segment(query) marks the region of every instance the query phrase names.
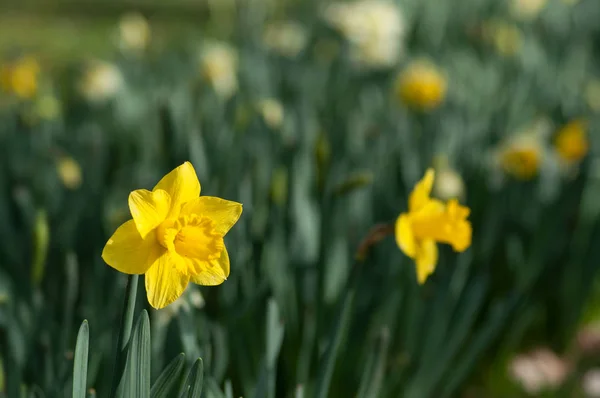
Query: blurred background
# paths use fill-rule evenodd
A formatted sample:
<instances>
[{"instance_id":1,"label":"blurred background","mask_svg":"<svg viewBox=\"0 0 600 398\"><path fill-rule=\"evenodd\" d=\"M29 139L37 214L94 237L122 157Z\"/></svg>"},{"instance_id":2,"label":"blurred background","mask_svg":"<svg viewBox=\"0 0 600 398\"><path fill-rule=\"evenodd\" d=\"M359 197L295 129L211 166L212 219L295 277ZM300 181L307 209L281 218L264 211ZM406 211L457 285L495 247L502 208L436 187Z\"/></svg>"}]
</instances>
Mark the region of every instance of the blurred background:
<instances>
[{"instance_id":1,"label":"blurred background","mask_svg":"<svg viewBox=\"0 0 600 398\"><path fill-rule=\"evenodd\" d=\"M231 260L231 277L220 287L189 286L182 298L165 309L151 312L153 381L172 358L183 351L190 362L201 356L204 362L205 397L600 397L600 157L600 3L596 0L363 0L347 2L308 0L227 0L127 1L0 1L0 397L70 397L74 341L83 318L89 320L91 349L88 376L89 395L107 396L126 278L105 264L99 254L116 227L130 218L126 197L132 189L151 188L164 174L189 159L202 183L202 193L244 203L242 218L225 239ZM358 248L374 226L390 226L407 207L408 195L429 166L437 170L433 195L444 200L456 198L471 209L473 245L463 254L441 246L439 266L423 286L417 284L414 262L400 251L391 235L371 243L356 286L348 283ZM149 308L141 286L137 306Z\"/></svg>"}]
</instances>

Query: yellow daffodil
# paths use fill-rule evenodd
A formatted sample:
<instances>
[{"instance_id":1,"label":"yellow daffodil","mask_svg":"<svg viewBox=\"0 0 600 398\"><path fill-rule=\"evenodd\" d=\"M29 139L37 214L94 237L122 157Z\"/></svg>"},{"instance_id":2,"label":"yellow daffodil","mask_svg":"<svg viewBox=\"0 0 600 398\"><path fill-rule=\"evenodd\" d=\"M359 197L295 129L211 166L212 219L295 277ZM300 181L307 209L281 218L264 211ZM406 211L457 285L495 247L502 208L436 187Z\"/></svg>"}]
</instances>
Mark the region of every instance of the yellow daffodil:
<instances>
[{"instance_id":1,"label":"yellow daffodil","mask_svg":"<svg viewBox=\"0 0 600 398\"><path fill-rule=\"evenodd\" d=\"M409 64L399 75L395 84L395 89L397 97L407 105L415 109L426 111L431 110L439 106L445 98L447 89L447 81L445 75L436 66L429 62L424 60L418 60Z\"/></svg>"},{"instance_id":2,"label":"yellow daffodil","mask_svg":"<svg viewBox=\"0 0 600 398\"><path fill-rule=\"evenodd\" d=\"M27 99L34 97L38 89L38 78L40 71L40 67L36 59L29 56L25 56L10 64L5 65L0 68L0 82L4 91L14 94L20 98Z\"/></svg>"},{"instance_id":3,"label":"yellow daffodil","mask_svg":"<svg viewBox=\"0 0 600 398\"><path fill-rule=\"evenodd\" d=\"M542 162L545 150L542 142L541 135L532 130L530 131L526 130L512 136L505 140L496 151L495 160L500 169L505 173L521 180L530 180L538 175Z\"/></svg>"},{"instance_id":4,"label":"yellow daffodil","mask_svg":"<svg viewBox=\"0 0 600 398\"><path fill-rule=\"evenodd\" d=\"M225 235L238 220L242 212L242 204L215 197L200 196L200 184L192 164L187 162L167 174L151 191L142 189L131 192L128 203L133 218L120 226L108 241L101 255L107 264L119 271L128 274L145 274L145 284L148 300L151 306L157 309L163 308L178 299L184 292L189 282L201 285L218 285L225 281L230 271L229 257L223 239Z\"/></svg>"},{"instance_id":5,"label":"yellow daffodil","mask_svg":"<svg viewBox=\"0 0 600 398\"><path fill-rule=\"evenodd\" d=\"M558 132L555 141L555 147L558 154L562 160L569 164L577 162L586 156L589 149L589 144L586 129L586 123L580 120L576 120L564 125Z\"/></svg>"},{"instance_id":6,"label":"yellow daffodil","mask_svg":"<svg viewBox=\"0 0 600 398\"><path fill-rule=\"evenodd\" d=\"M62 182L67 189L74 190L80 187L82 180L82 173L81 168L77 161L70 157L67 156L60 158L57 164L57 170L60 178Z\"/></svg>"},{"instance_id":7,"label":"yellow daffodil","mask_svg":"<svg viewBox=\"0 0 600 398\"><path fill-rule=\"evenodd\" d=\"M470 246L472 231L471 225L467 218L470 212L468 208L460 205L455 198L445 203L439 200L430 198L431 191L434 183L434 169L429 169L422 180L417 183L409 198L409 207L408 212L400 214L395 225L395 235L398 246L407 256L415 260L416 264L417 279L420 284L424 283L429 275L434 272L438 259L438 252L437 243L443 243L450 244L456 252L462 252Z\"/></svg>"}]
</instances>

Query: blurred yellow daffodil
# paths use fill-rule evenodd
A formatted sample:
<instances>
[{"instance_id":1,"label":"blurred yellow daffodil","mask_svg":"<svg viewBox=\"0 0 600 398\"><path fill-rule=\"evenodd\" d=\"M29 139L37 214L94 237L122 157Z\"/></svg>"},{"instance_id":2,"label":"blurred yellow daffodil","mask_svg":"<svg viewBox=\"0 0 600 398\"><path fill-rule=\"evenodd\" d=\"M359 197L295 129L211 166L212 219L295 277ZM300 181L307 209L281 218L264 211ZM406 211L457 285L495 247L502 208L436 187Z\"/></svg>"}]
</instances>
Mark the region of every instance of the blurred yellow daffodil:
<instances>
[{"instance_id":1,"label":"blurred yellow daffodil","mask_svg":"<svg viewBox=\"0 0 600 398\"><path fill-rule=\"evenodd\" d=\"M36 59L30 56L25 56L9 64L3 65L0 69L0 82L4 91L11 93L21 98L26 99L34 97L37 92L38 86L38 76L40 72L40 66Z\"/></svg>"},{"instance_id":2,"label":"blurred yellow daffodil","mask_svg":"<svg viewBox=\"0 0 600 398\"><path fill-rule=\"evenodd\" d=\"M589 144L586 129L586 123L581 120L574 120L561 128L558 132L555 139L555 148L560 158L565 162L571 164L579 161L586 156L589 149Z\"/></svg>"},{"instance_id":3,"label":"blurred yellow daffodil","mask_svg":"<svg viewBox=\"0 0 600 398\"><path fill-rule=\"evenodd\" d=\"M409 64L398 76L395 84L396 96L407 105L415 109L426 111L431 110L437 107L441 104L445 97L447 89L447 81L445 75L433 64L428 61L422 60L417 60Z\"/></svg>"},{"instance_id":4,"label":"blurred yellow daffodil","mask_svg":"<svg viewBox=\"0 0 600 398\"><path fill-rule=\"evenodd\" d=\"M420 284L424 283L429 275L434 272L438 259L438 252L437 243L446 243L451 245L456 252L463 252L471 245L472 227L467 218L470 212L469 208L460 205L457 200L453 199L445 203L430 196L434 181L435 174L433 169L429 169L422 180L417 183L409 198L409 207L408 212L400 214L395 225L395 235L398 246L407 256L415 260L416 264L417 279Z\"/></svg>"},{"instance_id":5,"label":"blurred yellow daffodil","mask_svg":"<svg viewBox=\"0 0 600 398\"><path fill-rule=\"evenodd\" d=\"M229 257L224 242L224 236L237 221L242 213L242 204L211 196L200 196L200 184L192 164L187 162L168 173L151 191L142 189L131 192L128 203L133 219L126 222L117 229L104 248L102 255L107 264L119 271L128 274L145 274L145 284L148 300L151 306L157 309L163 308L178 299L184 292L189 282L201 285L218 285L225 281L230 271Z\"/></svg>"},{"instance_id":6,"label":"blurred yellow daffodil","mask_svg":"<svg viewBox=\"0 0 600 398\"><path fill-rule=\"evenodd\" d=\"M75 159L65 156L60 158L57 164L57 170L60 178L62 182L67 189L74 190L80 187L82 180L82 171L80 165Z\"/></svg>"},{"instance_id":7,"label":"blurred yellow daffodil","mask_svg":"<svg viewBox=\"0 0 600 398\"><path fill-rule=\"evenodd\" d=\"M503 171L521 180L529 180L535 177L538 173L542 159L542 149L537 140L528 136L523 136L512 140L501 150L499 158Z\"/></svg>"}]
</instances>

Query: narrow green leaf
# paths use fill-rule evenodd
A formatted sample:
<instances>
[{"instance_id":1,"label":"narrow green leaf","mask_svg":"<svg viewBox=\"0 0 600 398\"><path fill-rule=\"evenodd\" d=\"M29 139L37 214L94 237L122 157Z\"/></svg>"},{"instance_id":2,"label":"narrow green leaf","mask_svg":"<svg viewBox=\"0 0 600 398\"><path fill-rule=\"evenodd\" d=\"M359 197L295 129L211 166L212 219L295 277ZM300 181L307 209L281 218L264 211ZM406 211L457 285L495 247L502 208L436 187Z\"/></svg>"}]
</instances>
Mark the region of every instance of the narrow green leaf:
<instances>
[{"instance_id":1,"label":"narrow green leaf","mask_svg":"<svg viewBox=\"0 0 600 398\"><path fill-rule=\"evenodd\" d=\"M86 398L87 371L88 365L89 339L89 325L86 319L84 320L81 325L78 333L74 355L73 376L73 383L72 398Z\"/></svg>"},{"instance_id":2,"label":"narrow green leaf","mask_svg":"<svg viewBox=\"0 0 600 398\"><path fill-rule=\"evenodd\" d=\"M234 398L233 393L233 389L232 384L230 379L226 380L224 390L225 398Z\"/></svg>"},{"instance_id":3,"label":"narrow green leaf","mask_svg":"<svg viewBox=\"0 0 600 398\"><path fill-rule=\"evenodd\" d=\"M365 367L365 371L357 397L362 398L376 398L380 395L380 391L386 364L390 337L388 328L384 327L380 332L370 352L368 363L372 366Z\"/></svg>"},{"instance_id":4,"label":"narrow green leaf","mask_svg":"<svg viewBox=\"0 0 600 398\"><path fill-rule=\"evenodd\" d=\"M263 398L261 397L275 398L275 390L277 361L284 335L284 326L279 313L279 309L276 301L270 298L267 308L267 319L265 340L266 346L266 352L260 374L259 379L253 394L255 398Z\"/></svg>"},{"instance_id":5,"label":"narrow green leaf","mask_svg":"<svg viewBox=\"0 0 600 398\"><path fill-rule=\"evenodd\" d=\"M354 294L354 290L350 290L345 297L341 308L330 336L327 348L323 356L319 371L319 375L316 386L316 392L315 396L319 398L327 398L335 364L337 358L342 337L349 323Z\"/></svg>"},{"instance_id":6,"label":"narrow green leaf","mask_svg":"<svg viewBox=\"0 0 600 398\"><path fill-rule=\"evenodd\" d=\"M123 393L123 397L150 398L150 359L150 327L148 314L146 310L143 310L139 317L133 332L130 343L122 389Z\"/></svg>"},{"instance_id":7,"label":"narrow green leaf","mask_svg":"<svg viewBox=\"0 0 600 398\"><path fill-rule=\"evenodd\" d=\"M123 306L114 364L110 398L117 397L117 391L122 383L126 362L126 350L129 340L132 328L136 297L139 275L128 275L127 284Z\"/></svg>"},{"instance_id":8,"label":"narrow green leaf","mask_svg":"<svg viewBox=\"0 0 600 398\"><path fill-rule=\"evenodd\" d=\"M154 384L151 389L150 396L153 398L160 398L168 396L169 392L179 383L185 363L185 353L180 353L167 365Z\"/></svg>"},{"instance_id":9,"label":"narrow green leaf","mask_svg":"<svg viewBox=\"0 0 600 398\"><path fill-rule=\"evenodd\" d=\"M206 379L205 394L206 398L226 398L225 394L223 392L219 387L214 378L210 377Z\"/></svg>"},{"instance_id":10,"label":"narrow green leaf","mask_svg":"<svg viewBox=\"0 0 600 398\"><path fill-rule=\"evenodd\" d=\"M276 301L271 298L268 303L267 314L266 346L267 351L266 354L266 365L268 369L275 369L284 335L284 325L279 312L279 308Z\"/></svg>"},{"instance_id":11,"label":"narrow green leaf","mask_svg":"<svg viewBox=\"0 0 600 398\"><path fill-rule=\"evenodd\" d=\"M188 386L185 386L183 391L180 396L180 398L188 398L189 394L191 390L191 388L188 384Z\"/></svg>"},{"instance_id":12,"label":"narrow green leaf","mask_svg":"<svg viewBox=\"0 0 600 398\"><path fill-rule=\"evenodd\" d=\"M198 358L192 367L190 371L187 379L185 385L189 387L189 392L187 396L189 398L193 398L200 397L201 395L203 384L203 362L201 358Z\"/></svg>"}]
</instances>

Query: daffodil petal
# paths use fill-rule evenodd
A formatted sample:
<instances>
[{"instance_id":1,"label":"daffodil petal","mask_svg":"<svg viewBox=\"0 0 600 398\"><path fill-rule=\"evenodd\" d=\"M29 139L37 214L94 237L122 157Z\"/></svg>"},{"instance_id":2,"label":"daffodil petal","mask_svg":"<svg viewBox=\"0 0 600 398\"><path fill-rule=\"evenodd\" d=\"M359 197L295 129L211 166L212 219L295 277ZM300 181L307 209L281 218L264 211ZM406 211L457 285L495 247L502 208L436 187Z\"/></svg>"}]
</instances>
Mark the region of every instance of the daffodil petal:
<instances>
[{"instance_id":1,"label":"daffodil petal","mask_svg":"<svg viewBox=\"0 0 600 398\"><path fill-rule=\"evenodd\" d=\"M242 212L242 204L235 202L222 199L217 197L205 196L201 196L190 202L185 205L182 210L182 214L195 214L204 216L214 221L216 231L224 236L238 220Z\"/></svg>"},{"instance_id":2,"label":"daffodil petal","mask_svg":"<svg viewBox=\"0 0 600 398\"><path fill-rule=\"evenodd\" d=\"M398 217L395 226L395 234L396 242L398 246L408 257L413 258L416 256L417 246L415 238L413 234L410 219L408 214L404 213Z\"/></svg>"},{"instance_id":3,"label":"daffodil petal","mask_svg":"<svg viewBox=\"0 0 600 398\"><path fill-rule=\"evenodd\" d=\"M152 192L144 189L131 192L128 202L131 213L138 231L142 238L145 238L147 234L163 222L166 218L171 207L171 199L166 191L162 190L156 190Z\"/></svg>"},{"instance_id":4,"label":"daffodil petal","mask_svg":"<svg viewBox=\"0 0 600 398\"><path fill-rule=\"evenodd\" d=\"M438 258L438 249L434 240L427 239L421 242L418 248L416 258L416 270L418 283L422 284L425 282L429 275L433 273L437 264Z\"/></svg>"},{"instance_id":5,"label":"daffodil petal","mask_svg":"<svg viewBox=\"0 0 600 398\"><path fill-rule=\"evenodd\" d=\"M433 169L429 168L426 172L424 176L415 186L409 198L409 208L410 212L414 212L418 210L425 205L430 201L430 195L434 182L435 173Z\"/></svg>"},{"instance_id":6,"label":"daffodil petal","mask_svg":"<svg viewBox=\"0 0 600 398\"><path fill-rule=\"evenodd\" d=\"M142 274L146 272L152 264L160 255L160 247L157 243L154 235L147 236L146 239L142 239L136 227L134 220L129 220L120 226L108 241L105 246L102 253L102 257L107 264L113 268L123 273L130 274Z\"/></svg>"},{"instance_id":7,"label":"daffodil petal","mask_svg":"<svg viewBox=\"0 0 600 398\"><path fill-rule=\"evenodd\" d=\"M178 270L177 261L182 261L177 256L165 251L152 265L145 274L145 283L148 301L151 306L156 309L161 309L172 303L182 295L188 285L189 277Z\"/></svg>"},{"instance_id":8,"label":"daffodil petal","mask_svg":"<svg viewBox=\"0 0 600 398\"><path fill-rule=\"evenodd\" d=\"M169 213L169 217L178 217L182 204L196 199L200 195L201 187L194 168L190 162L186 162L175 169L161 179L158 184L154 187L153 192L160 189L165 191L171 196L171 209Z\"/></svg>"},{"instance_id":9,"label":"daffodil petal","mask_svg":"<svg viewBox=\"0 0 600 398\"><path fill-rule=\"evenodd\" d=\"M201 267L196 274L191 277L191 282L201 285L210 286L218 285L224 282L230 274L230 262L227 250L224 248L220 258L218 260L214 260L203 262L198 262L197 266Z\"/></svg>"}]
</instances>

